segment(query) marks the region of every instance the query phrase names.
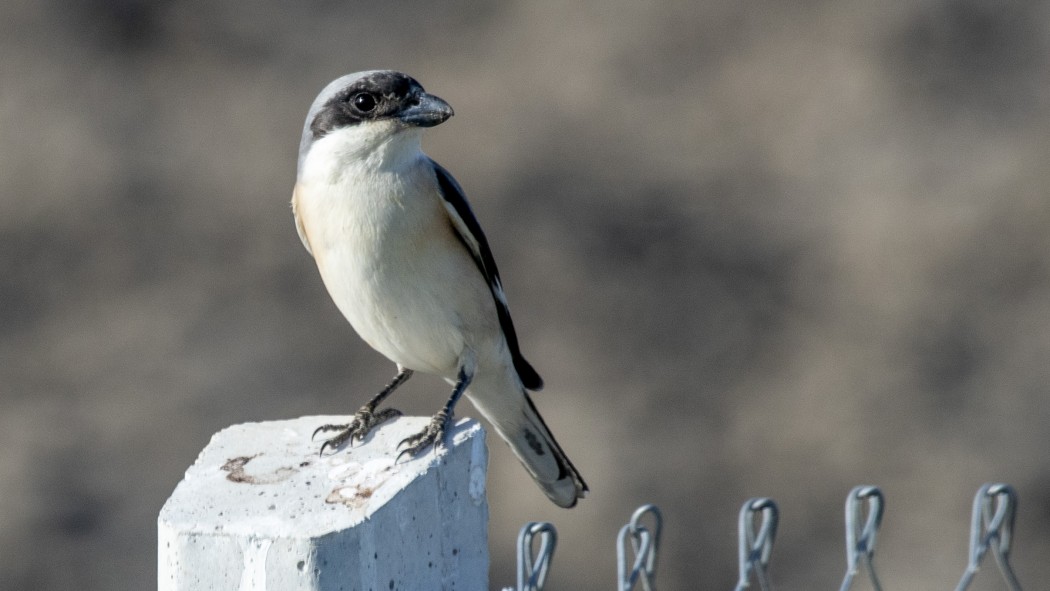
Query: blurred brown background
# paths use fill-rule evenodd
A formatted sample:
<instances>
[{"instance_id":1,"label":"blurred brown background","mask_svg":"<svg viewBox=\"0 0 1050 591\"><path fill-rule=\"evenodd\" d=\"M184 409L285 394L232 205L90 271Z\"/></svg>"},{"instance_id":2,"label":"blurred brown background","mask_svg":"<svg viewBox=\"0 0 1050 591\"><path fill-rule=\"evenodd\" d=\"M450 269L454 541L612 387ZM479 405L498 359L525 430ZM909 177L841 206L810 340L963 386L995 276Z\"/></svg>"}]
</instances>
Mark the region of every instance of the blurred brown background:
<instances>
[{"instance_id":1,"label":"blurred brown background","mask_svg":"<svg viewBox=\"0 0 1050 591\"><path fill-rule=\"evenodd\" d=\"M836 589L844 570L842 501L854 484L879 484L889 499L877 560L886 589L952 589L965 567L970 499L985 480L1009 481L1021 492L1014 560L1020 578L1034 589L1050 578L1050 199L1050 6L1041 2L942 0L907 2L603 1L159 2L140 0L7 0L0 10L0 589L147 589L155 586L155 517L164 500L214 431L236 422L353 411L393 375L393 366L360 342L331 303L294 230L289 205L302 119L319 88L340 74L372 68L404 69L454 106L458 116L428 134L425 147L464 185L499 260L524 351L549 384L536 402L594 491L575 511L558 510L542 496L503 445L493 441L490 480L493 587L513 583L513 537L526 520L552 520L561 532L550 589L598 590L614 587L616 531L639 503L659 503L667 518L658 582L666 589L730 589L736 580L736 510L748 496L775 496L783 515L771 572L780 589ZM413 415L434 413L448 393L443 382L416 378L394 400Z\"/></svg>"}]
</instances>

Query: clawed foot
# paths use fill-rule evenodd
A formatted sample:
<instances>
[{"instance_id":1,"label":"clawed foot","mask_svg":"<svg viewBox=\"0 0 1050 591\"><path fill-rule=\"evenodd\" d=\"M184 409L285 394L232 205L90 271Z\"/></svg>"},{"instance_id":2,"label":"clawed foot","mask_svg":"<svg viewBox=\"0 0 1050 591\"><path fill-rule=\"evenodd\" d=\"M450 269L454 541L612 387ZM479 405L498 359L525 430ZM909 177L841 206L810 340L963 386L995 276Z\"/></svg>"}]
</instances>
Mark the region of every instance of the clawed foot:
<instances>
[{"instance_id":1,"label":"clawed foot","mask_svg":"<svg viewBox=\"0 0 1050 591\"><path fill-rule=\"evenodd\" d=\"M387 408L377 412L367 405L356 412L351 423L338 425L334 424L326 424L317 428L313 434L312 439L316 438L317 434L322 432L337 431L336 435L328 439L322 444L319 455L324 455L327 448L334 450L348 442L352 445L354 440L361 441L376 426L390 419L400 416L401 412L392 408Z\"/></svg>"},{"instance_id":2,"label":"clawed foot","mask_svg":"<svg viewBox=\"0 0 1050 591\"><path fill-rule=\"evenodd\" d=\"M444 435L452 418L443 410L436 414L422 431L403 440L398 444L398 448L404 446L408 446L399 453L395 461L399 461L403 456L407 455L411 457L417 456L421 451L431 445L436 445L443 441Z\"/></svg>"}]
</instances>

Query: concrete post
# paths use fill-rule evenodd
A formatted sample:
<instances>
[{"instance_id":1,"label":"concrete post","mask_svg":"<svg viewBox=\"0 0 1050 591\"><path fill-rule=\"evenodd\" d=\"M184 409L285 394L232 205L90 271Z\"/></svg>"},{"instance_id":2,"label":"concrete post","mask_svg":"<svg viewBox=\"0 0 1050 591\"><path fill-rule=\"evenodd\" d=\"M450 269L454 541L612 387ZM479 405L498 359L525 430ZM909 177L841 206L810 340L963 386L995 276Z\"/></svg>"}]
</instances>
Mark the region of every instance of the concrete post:
<instances>
[{"instance_id":1,"label":"concrete post","mask_svg":"<svg viewBox=\"0 0 1050 591\"><path fill-rule=\"evenodd\" d=\"M402 417L378 427L364 442L319 459L319 442L310 442L310 436L320 424L346 421L346 417L314 417L236 425L215 434L163 507L158 518L159 563L158 586L159 591L284 591L488 589L487 505L485 490L487 459L483 429L475 420L459 420L445 444L416 458L395 463L397 442L425 427L428 417Z\"/></svg>"}]
</instances>

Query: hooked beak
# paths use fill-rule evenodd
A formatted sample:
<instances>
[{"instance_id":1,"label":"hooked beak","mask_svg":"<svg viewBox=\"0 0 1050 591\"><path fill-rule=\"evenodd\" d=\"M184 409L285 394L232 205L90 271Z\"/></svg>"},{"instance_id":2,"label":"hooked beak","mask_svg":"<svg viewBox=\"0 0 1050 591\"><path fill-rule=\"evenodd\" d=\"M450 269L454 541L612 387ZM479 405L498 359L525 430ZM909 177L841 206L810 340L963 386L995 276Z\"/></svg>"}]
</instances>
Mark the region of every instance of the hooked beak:
<instances>
[{"instance_id":1,"label":"hooked beak","mask_svg":"<svg viewBox=\"0 0 1050 591\"><path fill-rule=\"evenodd\" d=\"M422 127L432 127L442 123L454 115L452 107L441 98L427 93L422 93L417 96L417 102L397 115L402 121L410 125Z\"/></svg>"}]
</instances>

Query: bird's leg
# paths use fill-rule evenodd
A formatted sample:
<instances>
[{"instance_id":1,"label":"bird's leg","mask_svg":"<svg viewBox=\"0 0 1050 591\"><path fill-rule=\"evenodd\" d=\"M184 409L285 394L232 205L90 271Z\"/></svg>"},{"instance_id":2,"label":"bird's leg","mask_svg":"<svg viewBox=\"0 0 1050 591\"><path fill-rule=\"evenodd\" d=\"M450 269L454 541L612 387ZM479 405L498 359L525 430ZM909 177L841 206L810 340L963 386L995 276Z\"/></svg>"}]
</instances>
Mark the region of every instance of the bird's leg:
<instances>
[{"instance_id":1,"label":"bird's leg","mask_svg":"<svg viewBox=\"0 0 1050 591\"><path fill-rule=\"evenodd\" d=\"M376 413L376 407L386 398L413 375L413 370L398 366L399 371L395 378L380 392L356 412L352 421L347 424L324 424L314 431L313 438L320 432L339 431L336 435L323 443L320 452L322 456L327 448L335 449L348 441L352 444L355 439L361 441L375 427L383 422L401 415L399 410L392 408L386 408Z\"/></svg>"},{"instance_id":2,"label":"bird's leg","mask_svg":"<svg viewBox=\"0 0 1050 591\"><path fill-rule=\"evenodd\" d=\"M404 455L415 456L431 444L437 445L442 440L453 415L454 407L472 380L472 374L468 374L466 368L461 367L459 373L458 380L450 397L441 411L434 415L429 423L422 431L403 440L397 446L408 446L398 454L397 461Z\"/></svg>"}]
</instances>

